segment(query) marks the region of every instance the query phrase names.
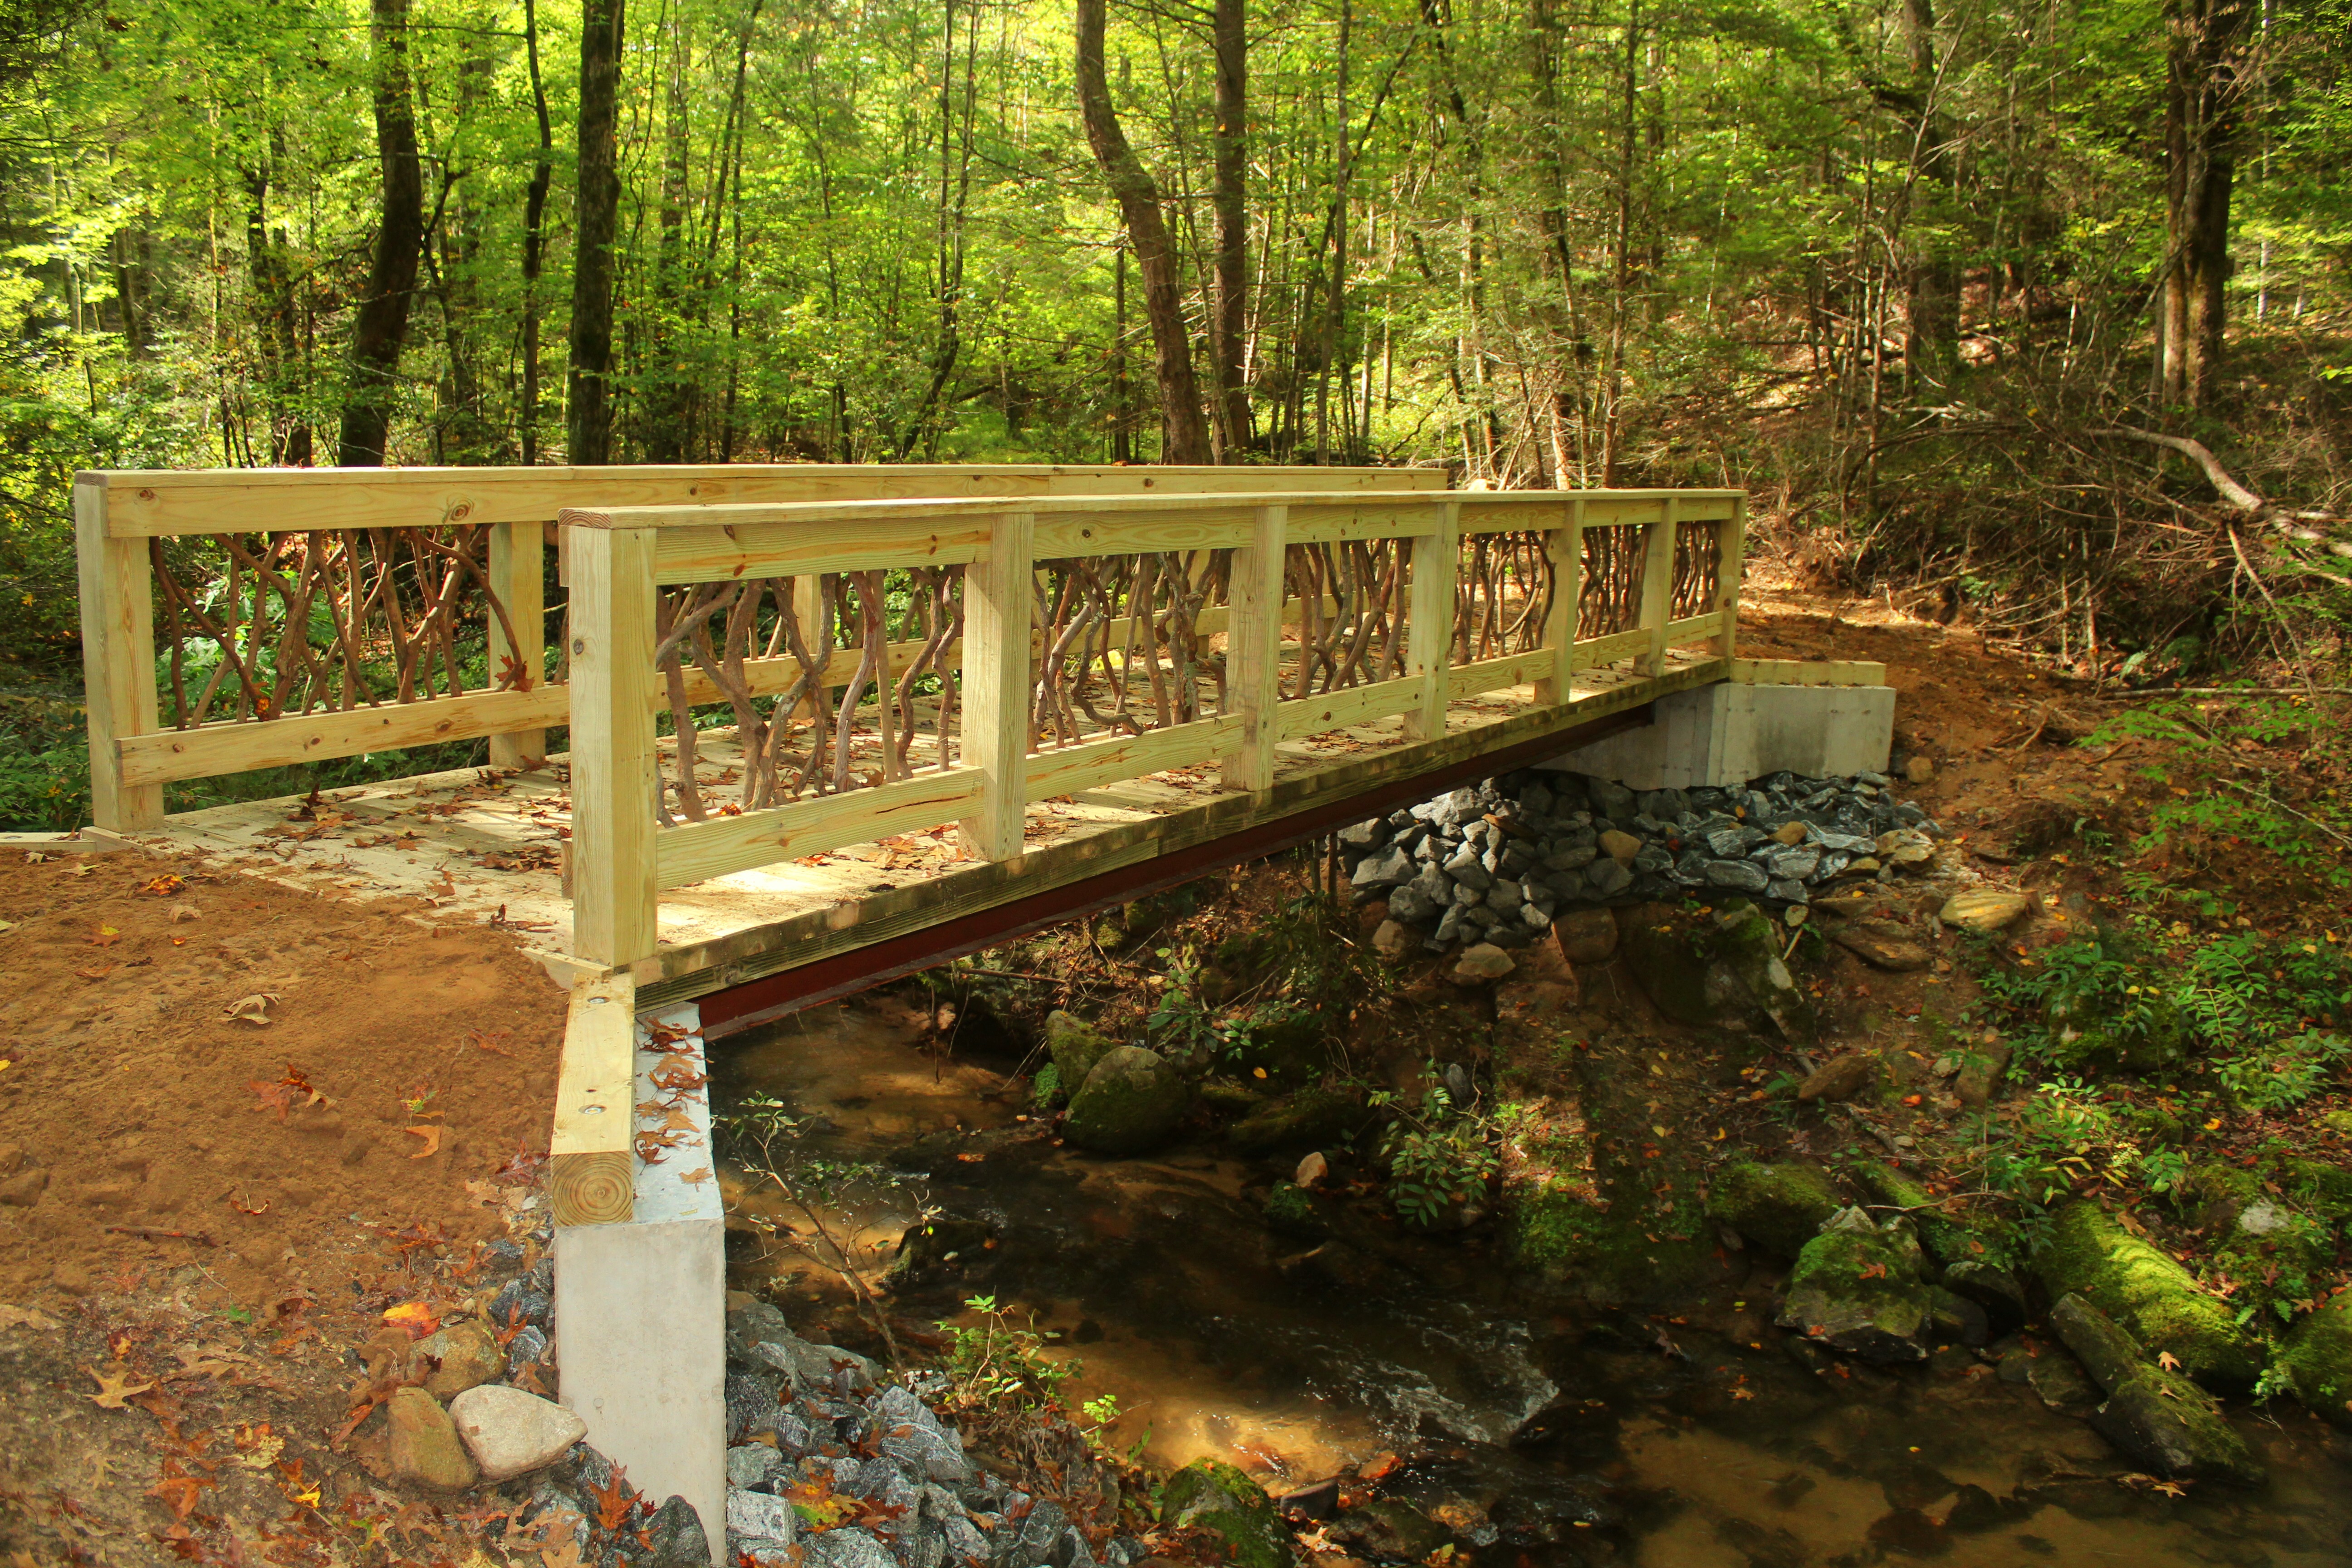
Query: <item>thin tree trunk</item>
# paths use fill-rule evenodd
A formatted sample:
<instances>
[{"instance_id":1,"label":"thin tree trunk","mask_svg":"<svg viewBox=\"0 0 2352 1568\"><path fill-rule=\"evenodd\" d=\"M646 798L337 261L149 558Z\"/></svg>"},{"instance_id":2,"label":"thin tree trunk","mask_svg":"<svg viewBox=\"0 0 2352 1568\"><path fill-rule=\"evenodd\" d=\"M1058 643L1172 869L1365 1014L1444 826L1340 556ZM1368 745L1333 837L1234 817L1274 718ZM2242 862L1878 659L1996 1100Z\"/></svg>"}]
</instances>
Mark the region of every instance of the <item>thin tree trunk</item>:
<instances>
[{"instance_id":1,"label":"thin tree trunk","mask_svg":"<svg viewBox=\"0 0 2352 1568\"><path fill-rule=\"evenodd\" d=\"M535 0L525 0L526 53L539 136L538 151L526 198L526 223L522 265L521 373L520 447L523 465L533 466L539 461L539 420L541 394L539 286L544 258L544 216L553 168L551 123L541 67Z\"/></svg>"},{"instance_id":2,"label":"thin tree trunk","mask_svg":"<svg viewBox=\"0 0 2352 1568\"><path fill-rule=\"evenodd\" d=\"M1250 444L1251 418L1244 376L1248 301L1246 9L1244 0L1214 0L1213 32L1216 64L1216 134L1213 141L1215 229L1216 326L1213 344L1221 407L1222 460L1234 463Z\"/></svg>"},{"instance_id":3,"label":"thin tree trunk","mask_svg":"<svg viewBox=\"0 0 2352 1568\"><path fill-rule=\"evenodd\" d=\"M1125 138L1109 95L1105 62L1106 0L1076 0L1076 88L1089 142L1119 205L1143 280L1145 310L1152 331L1162 419L1161 462L1201 465L1211 460L1210 443L1193 368L1176 258L1166 226L1157 185Z\"/></svg>"},{"instance_id":4,"label":"thin tree trunk","mask_svg":"<svg viewBox=\"0 0 2352 1568\"><path fill-rule=\"evenodd\" d=\"M402 350L425 233L422 177L408 70L406 26L409 0L375 0L371 33L374 50L374 105L382 197L377 235L368 280L355 317L351 351L351 383L347 389L338 440L338 463L346 466L379 466L383 462Z\"/></svg>"},{"instance_id":5,"label":"thin tree trunk","mask_svg":"<svg viewBox=\"0 0 2352 1568\"><path fill-rule=\"evenodd\" d=\"M644 314L649 340L644 447L646 461L666 464L684 462L691 441L692 377L683 360L695 313L686 231L688 188L689 128L686 79L690 45L683 11L673 13L669 54L655 282Z\"/></svg>"},{"instance_id":6,"label":"thin tree trunk","mask_svg":"<svg viewBox=\"0 0 2352 1568\"><path fill-rule=\"evenodd\" d=\"M574 273L569 364L568 460L575 466L609 463L611 444L614 251L620 190L616 154L616 126L625 0L583 0Z\"/></svg>"}]
</instances>

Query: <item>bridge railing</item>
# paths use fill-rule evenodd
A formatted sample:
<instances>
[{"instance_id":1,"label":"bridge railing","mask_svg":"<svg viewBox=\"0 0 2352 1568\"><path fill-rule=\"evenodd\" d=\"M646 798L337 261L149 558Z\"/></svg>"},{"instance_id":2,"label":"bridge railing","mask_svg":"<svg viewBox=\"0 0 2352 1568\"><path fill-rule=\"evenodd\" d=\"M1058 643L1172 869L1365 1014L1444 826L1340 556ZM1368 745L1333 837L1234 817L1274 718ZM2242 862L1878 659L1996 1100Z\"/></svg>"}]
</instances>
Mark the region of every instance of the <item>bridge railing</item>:
<instances>
[{"instance_id":1,"label":"bridge railing","mask_svg":"<svg viewBox=\"0 0 2352 1568\"><path fill-rule=\"evenodd\" d=\"M491 765L521 768L544 756L546 731L567 721L566 657L545 645L544 549L562 505L801 502L848 498L1190 492L1262 489L1271 483L1326 489L1443 485L1443 475L1393 470L793 464L619 468L89 471L77 477L75 503L95 825L119 832L161 825L168 783L488 736Z\"/></svg>"},{"instance_id":2,"label":"bridge railing","mask_svg":"<svg viewBox=\"0 0 2352 1568\"><path fill-rule=\"evenodd\" d=\"M1215 773L1223 786L1259 792L1274 784L1277 743L1399 715L1411 740L1442 736L1450 701L1531 683L1539 703L1565 702L1575 672L1629 660L1636 674L1664 674L1669 649L1700 641L1727 659L1735 633L1746 502L1738 491L1473 492L1277 489L1230 494L1111 494L563 508L560 519L570 604L573 952L614 966L654 957L662 890L901 835L954 829L966 854L1003 861L1023 854L1030 805L1126 779Z\"/></svg>"}]
</instances>

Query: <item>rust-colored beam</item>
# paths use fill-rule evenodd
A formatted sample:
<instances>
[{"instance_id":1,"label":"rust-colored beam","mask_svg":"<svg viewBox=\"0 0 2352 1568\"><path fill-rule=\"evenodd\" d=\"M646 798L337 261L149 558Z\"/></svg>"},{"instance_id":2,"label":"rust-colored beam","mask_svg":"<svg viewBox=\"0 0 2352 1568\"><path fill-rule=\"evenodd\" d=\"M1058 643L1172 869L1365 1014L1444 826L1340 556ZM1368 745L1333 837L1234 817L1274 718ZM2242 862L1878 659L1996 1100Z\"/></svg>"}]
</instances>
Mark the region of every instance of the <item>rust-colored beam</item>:
<instances>
[{"instance_id":1,"label":"rust-colored beam","mask_svg":"<svg viewBox=\"0 0 2352 1568\"><path fill-rule=\"evenodd\" d=\"M705 1040L722 1037L1105 908L1127 902L1285 849L1470 782L1513 770L1651 722L1652 709L1644 706L1395 780L1339 801L1324 803L1229 836L1176 851L702 996L699 1002Z\"/></svg>"}]
</instances>

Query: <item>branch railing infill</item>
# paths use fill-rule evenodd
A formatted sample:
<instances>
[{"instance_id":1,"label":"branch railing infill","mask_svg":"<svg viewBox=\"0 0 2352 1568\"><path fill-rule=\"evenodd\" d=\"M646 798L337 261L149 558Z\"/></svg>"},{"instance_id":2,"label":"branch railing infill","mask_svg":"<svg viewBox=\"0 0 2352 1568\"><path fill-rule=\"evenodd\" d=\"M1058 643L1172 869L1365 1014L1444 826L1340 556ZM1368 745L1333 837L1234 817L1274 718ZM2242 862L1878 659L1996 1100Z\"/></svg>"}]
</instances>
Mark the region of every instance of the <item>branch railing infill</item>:
<instances>
[{"instance_id":1,"label":"branch railing infill","mask_svg":"<svg viewBox=\"0 0 2352 1568\"><path fill-rule=\"evenodd\" d=\"M1324 489L1443 488L1443 474L1404 470L792 464L564 468L256 469L81 473L74 488L92 758L93 820L124 832L158 826L167 783L459 740L487 738L492 766L520 770L543 758L547 729L567 721L566 637L546 647L542 553L560 507L591 493L604 503L806 502L832 498L1202 493L1290 487ZM763 698L808 674L788 656L749 661L734 680L723 658L708 672L681 653L688 706ZM851 669L826 668L813 684L836 691L854 671L859 640L837 644ZM909 648L892 647L892 679L909 680L908 701L937 670L907 675ZM652 700L676 712L668 689Z\"/></svg>"},{"instance_id":2,"label":"branch railing infill","mask_svg":"<svg viewBox=\"0 0 2352 1568\"><path fill-rule=\"evenodd\" d=\"M1701 640L1728 660L1735 626L1745 500L1734 491L1502 492L1272 490L1255 494L1086 495L563 509L561 517L571 590L574 952L588 961L625 966L654 956L662 890L905 834L956 826L970 857L1007 861L1024 854L1028 805L1123 780L1213 765L1227 788L1270 789L1280 742L1402 716L1408 742L1443 736L1450 701L1531 684L1539 703L1564 703L1575 672L1630 659L1637 675L1664 675L1669 648Z\"/></svg>"}]
</instances>

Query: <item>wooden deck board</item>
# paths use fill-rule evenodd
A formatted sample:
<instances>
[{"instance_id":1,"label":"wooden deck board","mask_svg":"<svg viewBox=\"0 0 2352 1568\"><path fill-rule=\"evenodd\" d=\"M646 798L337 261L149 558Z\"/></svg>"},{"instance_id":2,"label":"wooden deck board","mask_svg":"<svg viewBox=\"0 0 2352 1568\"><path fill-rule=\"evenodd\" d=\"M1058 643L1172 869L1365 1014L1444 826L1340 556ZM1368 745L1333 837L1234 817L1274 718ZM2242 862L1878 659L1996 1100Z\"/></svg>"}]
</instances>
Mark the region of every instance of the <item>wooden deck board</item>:
<instances>
[{"instance_id":1,"label":"wooden deck board","mask_svg":"<svg viewBox=\"0 0 2352 1568\"><path fill-rule=\"evenodd\" d=\"M1260 801L1220 784L1213 763L1157 773L1030 805L1024 821L1024 855L1018 864L975 860L960 847L952 824L666 890L660 907L661 954L636 973L655 1001L699 994L898 932L1217 836L1382 774L1382 762L1474 755L1489 731L1496 746L1604 714L1727 674L1719 660L1689 649L1672 654L1667 675L1654 680L1617 667L1578 671L1561 709L1538 708L1531 686L1486 692L1448 705L1444 738L1410 743L1398 716L1285 740L1276 746L1275 787ZM440 919L504 922L529 947L558 954L570 952L572 910L559 868L572 808L562 758L520 775L476 769L325 792L311 807L299 796L236 804L173 816L141 842L213 853L241 870L299 886L425 900ZM733 793L717 783L738 761L730 731L700 734L698 773L716 804Z\"/></svg>"}]
</instances>

